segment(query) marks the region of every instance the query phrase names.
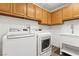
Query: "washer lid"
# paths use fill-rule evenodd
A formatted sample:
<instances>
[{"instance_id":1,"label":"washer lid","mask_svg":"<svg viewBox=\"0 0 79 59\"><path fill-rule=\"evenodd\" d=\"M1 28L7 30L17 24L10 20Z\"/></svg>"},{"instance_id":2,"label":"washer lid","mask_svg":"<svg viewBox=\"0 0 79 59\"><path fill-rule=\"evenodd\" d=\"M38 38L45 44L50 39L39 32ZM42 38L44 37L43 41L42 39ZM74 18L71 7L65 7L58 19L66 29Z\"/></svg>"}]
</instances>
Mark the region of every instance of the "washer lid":
<instances>
[{"instance_id":1,"label":"washer lid","mask_svg":"<svg viewBox=\"0 0 79 59\"><path fill-rule=\"evenodd\" d=\"M8 40L9 39L20 38L32 37L36 35L32 34L17 34L19 35L15 34L17 35L7 35Z\"/></svg>"},{"instance_id":2,"label":"washer lid","mask_svg":"<svg viewBox=\"0 0 79 59\"><path fill-rule=\"evenodd\" d=\"M32 37L36 35L33 33L21 32L8 32L6 35L6 36L8 39L21 38L28 37Z\"/></svg>"}]
</instances>

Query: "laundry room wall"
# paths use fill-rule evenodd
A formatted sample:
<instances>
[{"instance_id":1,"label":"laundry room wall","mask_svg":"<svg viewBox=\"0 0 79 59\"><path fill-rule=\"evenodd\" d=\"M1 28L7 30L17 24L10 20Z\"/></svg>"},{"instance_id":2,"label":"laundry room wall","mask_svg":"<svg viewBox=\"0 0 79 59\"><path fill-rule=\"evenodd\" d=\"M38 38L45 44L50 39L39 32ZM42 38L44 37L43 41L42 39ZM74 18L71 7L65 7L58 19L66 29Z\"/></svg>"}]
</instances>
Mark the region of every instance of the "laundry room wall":
<instances>
[{"instance_id":1,"label":"laundry room wall","mask_svg":"<svg viewBox=\"0 0 79 59\"><path fill-rule=\"evenodd\" d=\"M29 25L34 28L40 28L47 31L50 31L50 26L43 25L39 25L38 22L29 20L27 18L26 20L24 19L17 18L13 17L5 16L0 15L0 54L1 56L2 48L2 43L1 45L2 41L1 41L4 35L8 32L9 28L26 28L26 26L30 26Z\"/></svg>"},{"instance_id":2,"label":"laundry room wall","mask_svg":"<svg viewBox=\"0 0 79 59\"><path fill-rule=\"evenodd\" d=\"M62 25L54 25L56 26L51 26L52 39L51 41L53 42L51 42L52 44L53 45L57 47L60 47L59 43L60 45L60 36Z\"/></svg>"},{"instance_id":3,"label":"laundry room wall","mask_svg":"<svg viewBox=\"0 0 79 59\"><path fill-rule=\"evenodd\" d=\"M62 38L61 34L72 34L72 29L71 30L72 23L73 25L73 29L74 33L73 34L75 34L79 35L79 20L77 18L76 20L68 21L64 22L64 24L60 25L51 26L52 39L52 45L57 46L55 47L60 47L61 42L60 44L61 41L61 37ZM70 37L69 39L71 39ZM76 40L76 37L75 38ZM74 39L74 41L75 41L75 40Z\"/></svg>"}]
</instances>

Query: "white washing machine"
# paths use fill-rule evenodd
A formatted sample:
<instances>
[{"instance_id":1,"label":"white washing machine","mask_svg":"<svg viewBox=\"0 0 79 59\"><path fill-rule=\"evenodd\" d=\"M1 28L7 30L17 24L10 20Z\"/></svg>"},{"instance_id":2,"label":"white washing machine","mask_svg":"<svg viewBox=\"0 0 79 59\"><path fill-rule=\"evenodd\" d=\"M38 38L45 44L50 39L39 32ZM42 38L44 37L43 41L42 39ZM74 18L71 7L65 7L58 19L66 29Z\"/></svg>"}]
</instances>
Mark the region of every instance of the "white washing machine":
<instances>
[{"instance_id":1,"label":"white washing machine","mask_svg":"<svg viewBox=\"0 0 79 59\"><path fill-rule=\"evenodd\" d=\"M3 37L3 54L1 55L6 56L36 56L36 40L37 42L35 35L36 34L30 33L28 34L24 33L20 32L22 33L9 33Z\"/></svg>"},{"instance_id":2,"label":"white washing machine","mask_svg":"<svg viewBox=\"0 0 79 59\"><path fill-rule=\"evenodd\" d=\"M2 40L3 44L3 48L2 55L5 56L50 56L51 54L51 34L49 32L39 31L34 32L36 33L31 33L21 32L17 32L7 33L3 38L3 42Z\"/></svg>"}]
</instances>

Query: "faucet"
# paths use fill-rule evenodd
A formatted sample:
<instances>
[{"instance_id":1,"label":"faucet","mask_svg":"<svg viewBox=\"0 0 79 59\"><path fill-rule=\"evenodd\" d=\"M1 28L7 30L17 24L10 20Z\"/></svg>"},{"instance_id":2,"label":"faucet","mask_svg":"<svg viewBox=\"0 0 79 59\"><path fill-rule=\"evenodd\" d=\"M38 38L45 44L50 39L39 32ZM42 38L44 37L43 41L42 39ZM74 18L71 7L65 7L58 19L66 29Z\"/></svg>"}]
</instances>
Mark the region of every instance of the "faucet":
<instances>
[{"instance_id":1,"label":"faucet","mask_svg":"<svg viewBox=\"0 0 79 59\"><path fill-rule=\"evenodd\" d=\"M74 26L75 25L71 24L72 34L74 34Z\"/></svg>"},{"instance_id":2,"label":"faucet","mask_svg":"<svg viewBox=\"0 0 79 59\"><path fill-rule=\"evenodd\" d=\"M29 29L29 33L31 29L30 27L30 23L28 27L27 28Z\"/></svg>"}]
</instances>

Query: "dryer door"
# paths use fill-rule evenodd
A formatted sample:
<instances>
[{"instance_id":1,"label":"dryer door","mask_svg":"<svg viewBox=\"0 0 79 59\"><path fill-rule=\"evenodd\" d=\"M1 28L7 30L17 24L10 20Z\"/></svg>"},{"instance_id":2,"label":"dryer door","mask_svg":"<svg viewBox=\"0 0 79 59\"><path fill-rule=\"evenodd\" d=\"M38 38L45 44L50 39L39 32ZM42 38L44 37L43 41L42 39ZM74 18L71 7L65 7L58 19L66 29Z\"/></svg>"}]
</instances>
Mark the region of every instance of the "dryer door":
<instances>
[{"instance_id":1,"label":"dryer door","mask_svg":"<svg viewBox=\"0 0 79 59\"><path fill-rule=\"evenodd\" d=\"M50 35L46 35L42 34L44 35L39 35L38 38L38 55L44 54L45 53L50 50L51 46L51 36Z\"/></svg>"}]
</instances>

